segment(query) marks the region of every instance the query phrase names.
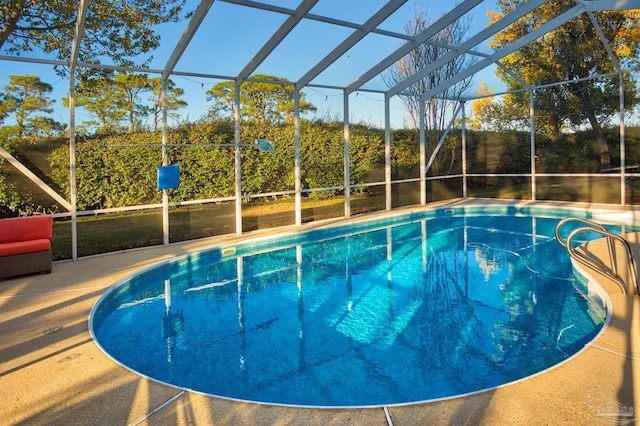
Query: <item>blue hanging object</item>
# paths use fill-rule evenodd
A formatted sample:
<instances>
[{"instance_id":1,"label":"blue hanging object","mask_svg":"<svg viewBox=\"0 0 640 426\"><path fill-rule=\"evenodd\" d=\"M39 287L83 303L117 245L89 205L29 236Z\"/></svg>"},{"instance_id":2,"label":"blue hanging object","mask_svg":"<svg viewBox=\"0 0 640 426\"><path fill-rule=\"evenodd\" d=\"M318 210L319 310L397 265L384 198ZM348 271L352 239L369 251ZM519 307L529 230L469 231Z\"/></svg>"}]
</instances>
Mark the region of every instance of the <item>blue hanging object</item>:
<instances>
[{"instance_id":1,"label":"blue hanging object","mask_svg":"<svg viewBox=\"0 0 640 426\"><path fill-rule=\"evenodd\" d=\"M172 164L174 165L162 166L158 166L157 171L157 189L165 189L176 188L179 186L180 174L179 164Z\"/></svg>"}]
</instances>

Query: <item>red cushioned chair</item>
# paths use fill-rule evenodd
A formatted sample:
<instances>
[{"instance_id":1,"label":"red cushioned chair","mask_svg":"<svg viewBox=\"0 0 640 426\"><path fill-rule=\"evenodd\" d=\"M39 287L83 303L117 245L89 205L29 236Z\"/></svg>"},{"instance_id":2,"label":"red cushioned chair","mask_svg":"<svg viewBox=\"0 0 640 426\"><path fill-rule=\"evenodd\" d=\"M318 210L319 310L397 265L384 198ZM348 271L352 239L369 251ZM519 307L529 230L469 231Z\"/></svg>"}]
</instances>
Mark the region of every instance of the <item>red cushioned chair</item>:
<instances>
[{"instance_id":1,"label":"red cushioned chair","mask_svg":"<svg viewBox=\"0 0 640 426\"><path fill-rule=\"evenodd\" d=\"M18 218L0 219L0 279L35 273L50 273L52 268L51 240L52 234L52 216L31 216Z\"/></svg>"}]
</instances>

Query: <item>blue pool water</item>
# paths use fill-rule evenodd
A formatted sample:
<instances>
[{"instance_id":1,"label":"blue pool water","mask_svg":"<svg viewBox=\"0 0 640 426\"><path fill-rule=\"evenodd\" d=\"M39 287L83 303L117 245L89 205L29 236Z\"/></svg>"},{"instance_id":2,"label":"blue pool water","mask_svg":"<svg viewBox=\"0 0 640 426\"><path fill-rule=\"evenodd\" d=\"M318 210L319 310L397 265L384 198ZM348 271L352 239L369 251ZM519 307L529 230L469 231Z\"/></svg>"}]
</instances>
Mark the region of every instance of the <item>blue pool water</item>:
<instances>
[{"instance_id":1,"label":"blue pool water","mask_svg":"<svg viewBox=\"0 0 640 426\"><path fill-rule=\"evenodd\" d=\"M587 298L575 277L565 249L553 238L558 220L578 212L493 208L468 208L452 210L431 210L248 243L193 254L168 261L118 282L95 304L89 327L99 346L116 361L145 376L186 389L233 399L288 405L335 407L393 405L450 397L496 387L545 370L577 353L601 331L607 312L598 299Z\"/></svg>"}]
</instances>

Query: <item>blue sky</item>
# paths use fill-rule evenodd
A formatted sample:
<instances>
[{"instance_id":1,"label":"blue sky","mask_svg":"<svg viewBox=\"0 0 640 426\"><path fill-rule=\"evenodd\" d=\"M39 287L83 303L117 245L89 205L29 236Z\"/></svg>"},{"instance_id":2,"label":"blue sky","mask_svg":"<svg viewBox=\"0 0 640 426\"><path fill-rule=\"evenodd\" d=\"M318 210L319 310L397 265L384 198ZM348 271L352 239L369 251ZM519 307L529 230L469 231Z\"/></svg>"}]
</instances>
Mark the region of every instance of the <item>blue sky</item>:
<instances>
[{"instance_id":1,"label":"blue sky","mask_svg":"<svg viewBox=\"0 0 640 426\"><path fill-rule=\"evenodd\" d=\"M285 20L285 15L252 9L222 2L215 2L174 70L218 75L235 76ZM296 81L351 33L352 29L304 19L254 72L275 75ZM401 40L376 34L370 34L317 77L311 83L345 86L400 46ZM35 74L55 88L52 97L58 101L54 118L62 122L68 122L68 113L60 100L68 91L68 82L55 74L51 66L7 61L0 61L0 85L5 86L10 74ZM351 1L347 0L319 0L310 13L362 24L388 1L381 0ZM209 104L206 100L206 91L220 80L197 77L172 76L173 83L185 90L185 99L190 106L180 111L181 116L194 120L205 114ZM420 4L410 0L378 27L404 34L404 25L421 6L433 21L454 7L455 3L437 1L425 1ZM383 127L384 104L382 95L363 91L350 96L350 117L353 122L364 122ZM343 110L341 91L309 87L303 90L306 96L318 109L317 114L322 117L341 118ZM162 37L161 47L154 52L151 69L162 69L185 28L187 21L174 24L165 24L158 29ZM472 11L472 26L469 37L487 26L486 9L496 10L495 1L484 1ZM405 116L399 100L393 98L391 118L393 128L403 127ZM495 69L488 69L475 78L474 93L481 80L488 81L491 87L498 88L501 84L493 77ZM262 2L294 10L298 5L300 0L268 0ZM366 84L367 88L384 89L385 85L380 77ZM195 9L199 1L188 0L187 9ZM475 49L487 52L488 48L485 43ZM79 110L79 120L84 117ZM25 56L38 57L33 53Z\"/></svg>"}]
</instances>

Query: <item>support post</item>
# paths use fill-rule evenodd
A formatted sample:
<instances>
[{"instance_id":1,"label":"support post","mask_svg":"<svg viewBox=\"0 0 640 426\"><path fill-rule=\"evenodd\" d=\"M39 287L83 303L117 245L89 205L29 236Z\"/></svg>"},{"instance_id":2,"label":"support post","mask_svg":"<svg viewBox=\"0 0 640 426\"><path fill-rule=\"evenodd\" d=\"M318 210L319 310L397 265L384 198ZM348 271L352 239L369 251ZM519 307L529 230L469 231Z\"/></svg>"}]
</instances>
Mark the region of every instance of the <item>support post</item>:
<instances>
[{"instance_id":1,"label":"support post","mask_svg":"<svg viewBox=\"0 0 640 426\"><path fill-rule=\"evenodd\" d=\"M295 158L294 162L295 188L295 222L298 226L302 225L302 208L301 203L302 197L301 188L302 190L301 177L301 150L300 143L301 145L300 134L300 107L299 103L300 99L298 88L294 87L294 152Z\"/></svg>"},{"instance_id":2,"label":"support post","mask_svg":"<svg viewBox=\"0 0 640 426\"><path fill-rule=\"evenodd\" d=\"M626 147L625 124L625 97L624 95L625 87L623 75L621 72L619 75L619 88L620 110L619 116L620 146L620 175L621 205L626 205Z\"/></svg>"},{"instance_id":3,"label":"support post","mask_svg":"<svg viewBox=\"0 0 640 426\"><path fill-rule=\"evenodd\" d=\"M167 85L167 75L163 73L161 83L161 100L162 122L162 165L165 166L169 165L168 158L168 154L167 123L166 95ZM169 210L168 189L164 188L162 191L162 211L163 233L163 243L166 247L169 243Z\"/></svg>"},{"instance_id":4,"label":"support post","mask_svg":"<svg viewBox=\"0 0 640 426\"><path fill-rule=\"evenodd\" d=\"M536 153L535 136L535 109L534 105L535 99L535 90L531 88L530 93L530 157L531 179L531 198L534 202L537 198L536 195L537 191L536 180L536 158L535 151Z\"/></svg>"},{"instance_id":5,"label":"support post","mask_svg":"<svg viewBox=\"0 0 640 426\"><path fill-rule=\"evenodd\" d=\"M243 233L242 218L242 202L241 179L241 141L240 92L240 85L236 81L235 86L234 109L234 116L235 128L234 132L235 142L235 218L236 234L240 235Z\"/></svg>"},{"instance_id":6,"label":"support post","mask_svg":"<svg viewBox=\"0 0 640 426\"><path fill-rule=\"evenodd\" d=\"M424 118L425 110L425 102L420 99L419 110L419 139L420 157L419 161L420 173L420 189L421 195L420 199L421 205L426 205L427 201L426 169L426 140L425 117Z\"/></svg>"},{"instance_id":7,"label":"support post","mask_svg":"<svg viewBox=\"0 0 640 426\"><path fill-rule=\"evenodd\" d=\"M80 0L78 7L78 15L75 30L75 34L71 48L71 52L69 64L69 107L70 115L69 119L70 163L70 203L71 225L72 253L72 261L78 260L78 253L77 216L77 200L76 149L75 126L75 70L79 53L81 40L84 32L85 22L89 2L84 0Z\"/></svg>"},{"instance_id":8,"label":"support post","mask_svg":"<svg viewBox=\"0 0 640 426\"><path fill-rule=\"evenodd\" d=\"M388 212L392 209L392 187L391 182L392 178L391 167L391 147L390 124L390 107L389 98L385 95L384 105L385 109L385 201L386 199L385 207Z\"/></svg>"},{"instance_id":9,"label":"support post","mask_svg":"<svg viewBox=\"0 0 640 426\"><path fill-rule=\"evenodd\" d=\"M467 198L468 194L467 187L467 176L466 147L467 149L466 140L466 120L465 101L461 101L461 149L462 163L463 185L463 198Z\"/></svg>"},{"instance_id":10,"label":"support post","mask_svg":"<svg viewBox=\"0 0 640 426\"><path fill-rule=\"evenodd\" d=\"M70 120L69 124L70 142L70 202L71 224L72 254L72 261L78 260L78 246L77 223L77 202L76 149L75 126L75 67L71 66L69 80L69 102Z\"/></svg>"},{"instance_id":11,"label":"support post","mask_svg":"<svg viewBox=\"0 0 640 426\"><path fill-rule=\"evenodd\" d=\"M350 176L350 139L349 116L349 95L345 90L343 93L343 107L344 139L344 195L345 199L344 204L345 209L344 214L347 218L351 217Z\"/></svg>"}]
</instances>

